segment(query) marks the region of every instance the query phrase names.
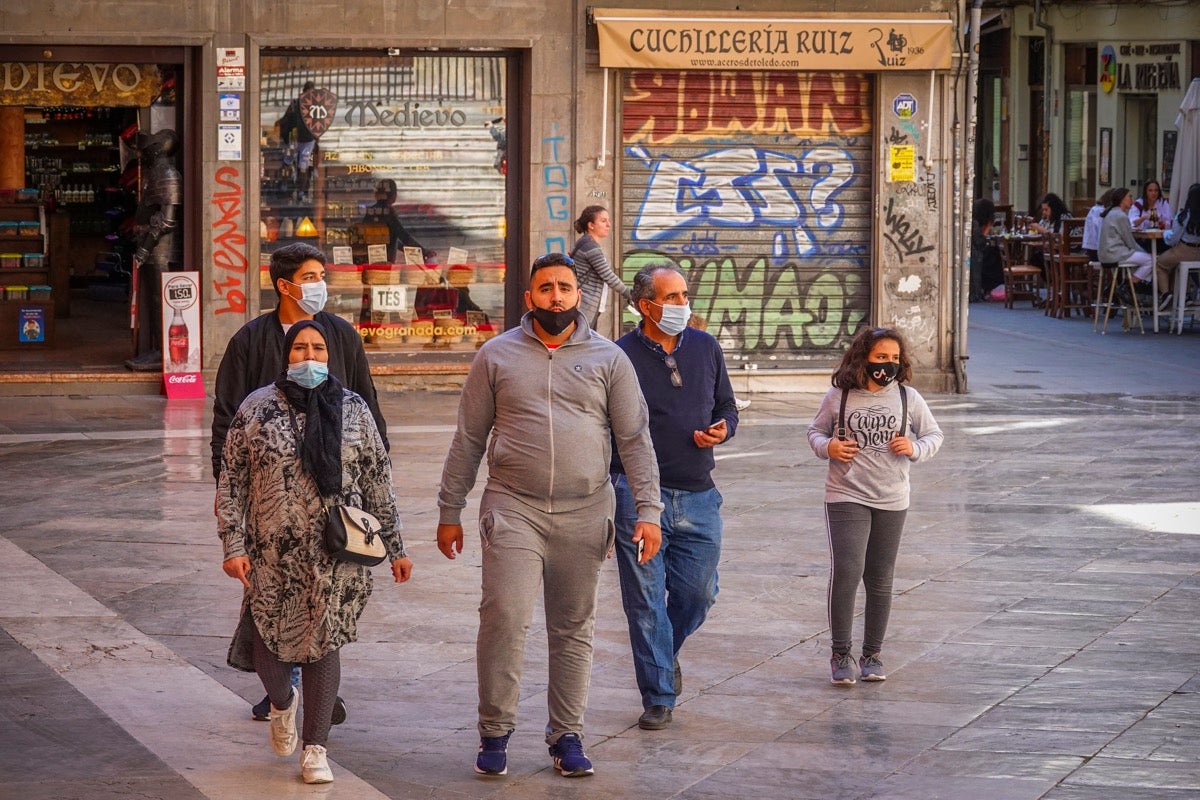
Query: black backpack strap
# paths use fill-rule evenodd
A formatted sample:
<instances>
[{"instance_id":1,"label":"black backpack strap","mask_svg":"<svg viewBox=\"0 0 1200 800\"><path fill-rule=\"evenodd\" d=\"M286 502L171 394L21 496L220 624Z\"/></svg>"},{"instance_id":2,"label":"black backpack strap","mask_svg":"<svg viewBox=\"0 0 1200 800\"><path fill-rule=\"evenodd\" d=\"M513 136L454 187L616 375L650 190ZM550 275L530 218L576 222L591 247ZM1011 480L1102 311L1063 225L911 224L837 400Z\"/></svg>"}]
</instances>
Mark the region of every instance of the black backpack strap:
<instances>
[{"instance_id":1,"label":"black backpack strap","mask_svg":"<svg viewBox=\"0 0 1200 800\"><path fill-rule=\"evenodd\" d=\"M838 440L844 441L848 439L848 432L845 426L845 413L849 389L843 388L841 397L837 428L835 430L835 435Z\"/></svg>"},{"instance_id":2,"label":"black backpack strap","mask_svg":"<svg viewBox=\"0 0 1200 800\"><path fill-rule=\"evenodd\" d=\"M906 431L907 423L907 393L904 384L898 384L898 388L900 393L902 407L900 425L898 433L899 436L904 436Z\"/></svg>"}]
</instances>

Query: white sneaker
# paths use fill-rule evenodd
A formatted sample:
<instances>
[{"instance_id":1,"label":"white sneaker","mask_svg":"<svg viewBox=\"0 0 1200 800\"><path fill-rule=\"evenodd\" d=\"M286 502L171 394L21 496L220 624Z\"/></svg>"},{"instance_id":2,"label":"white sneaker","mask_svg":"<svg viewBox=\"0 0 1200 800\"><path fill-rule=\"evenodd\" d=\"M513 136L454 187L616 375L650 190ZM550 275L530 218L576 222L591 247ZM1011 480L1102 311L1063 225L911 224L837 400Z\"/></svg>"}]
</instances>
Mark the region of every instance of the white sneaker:
<instances>
[{"instance_id":1,"label":"white sneaker","mask_svg":"<svg viewBox=\"0 0 1200 800\"><path fill-rule=\"evenodd\" d=\"M298 739L296 728L296 714L300 694L293 689L291 703L288 708L281 710L275 708L272 703L268 714L270 742L275 753L280 756L289 756L297 749Z\"/></svg>"},{"instance_id":2,"label":"white sneaker","mask_svg":"<svg viewBox=\"0 0 1200 800\"><path fill-rule=\"evenodd\" d=\"M313 784L329 783L333 781L333 776L327 762L327 751L325 747L318 745L306 745L303 750L301 758L301 776L304 783Z\"/></svg>"},{"instance_id":3,"label":"white sneaker","mask_svg":"<svg viewBox=\"0 0 1200 800\"><path fill-rule=\"evenodd\" d=\"M750 406L752 401L748 399L735 398L735 405L738 411L744 410Z\"/></svg>"}]
</instances>

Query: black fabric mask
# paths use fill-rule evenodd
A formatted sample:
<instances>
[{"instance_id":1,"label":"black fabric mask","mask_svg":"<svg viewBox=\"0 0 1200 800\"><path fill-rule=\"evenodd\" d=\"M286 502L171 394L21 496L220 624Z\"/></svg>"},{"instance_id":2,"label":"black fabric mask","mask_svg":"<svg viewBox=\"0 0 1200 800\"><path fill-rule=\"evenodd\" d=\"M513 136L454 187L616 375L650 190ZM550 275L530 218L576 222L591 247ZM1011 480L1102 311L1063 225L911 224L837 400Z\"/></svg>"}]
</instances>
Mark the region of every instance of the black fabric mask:
<instances>
[{"instance_id":1,"label":"black fabric mask","mask_svg":"<svg viewBox=\"0 0 1200 800\"><path fill-rule=\"evenodd\" d=\"M576 319L576 308L559 311L534 307L531 314L545 332L551 336L557 336L567 329Z\"/></svg>"},{"instance_id":2,"label":"black fabric mask","mask_svg":"<svg viewBox=\"0 0 1200 800\"><path fill-rule=\"evenodd\" d=\"M885 387L895 380L900 370L900 364L893 362L872 362L867 364L867 373L868 377L881 387Z\"/></svg>"}]
</instances>

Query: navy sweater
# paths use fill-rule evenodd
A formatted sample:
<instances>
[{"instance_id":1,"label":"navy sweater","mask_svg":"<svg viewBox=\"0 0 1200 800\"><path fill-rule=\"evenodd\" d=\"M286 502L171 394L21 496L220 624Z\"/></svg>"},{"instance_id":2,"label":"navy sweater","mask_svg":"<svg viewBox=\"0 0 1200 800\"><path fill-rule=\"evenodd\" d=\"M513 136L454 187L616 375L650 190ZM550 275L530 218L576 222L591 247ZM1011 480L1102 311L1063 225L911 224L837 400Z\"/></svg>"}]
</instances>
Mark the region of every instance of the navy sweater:
<instances>
[{"instance_id":1,"label":"navy sweater","mask_svg":"<svg viewBox=\"0 0 1200 800\"><path fill-rule=\"evenodd\" d=\"M671 384L671 371L664 362L666 354L659 345L643 335L640 326L615 342L632 361L649 410L649 427L660 471L660 482L663 487L687 491L704 491L715 487L710 474L715 467L714 448L698 448L693 439L693 431L704 429L723 418L728 428L727 441L735 435L738 419L735 399L720 346L711 335L690 327L684 330L673 353L683 384L680 389ZM623 473L623 468L614 448L613 471Z\"/></svg>"}]
</instances>

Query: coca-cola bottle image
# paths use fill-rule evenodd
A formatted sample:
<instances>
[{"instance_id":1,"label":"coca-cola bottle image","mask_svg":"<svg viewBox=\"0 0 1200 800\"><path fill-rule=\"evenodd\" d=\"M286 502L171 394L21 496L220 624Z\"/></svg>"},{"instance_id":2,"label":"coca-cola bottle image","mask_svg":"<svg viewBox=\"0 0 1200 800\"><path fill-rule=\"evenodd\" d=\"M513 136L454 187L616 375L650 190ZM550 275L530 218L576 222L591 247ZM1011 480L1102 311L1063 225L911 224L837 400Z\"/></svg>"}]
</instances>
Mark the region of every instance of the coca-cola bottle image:
<instances>
[{"instance_id":1,"label":"coca-cola bottle image","mask_svg":"<svg viewBox=\"0 0 1200 800\"><path fill-rule=\"evenodd\" d=\"M179 308L174 308L171 324L168 330L168 339L169 359L171 366L180 367L185 365L188 359L189 347L189 332Z\"/></svg>"}]
</instances>

